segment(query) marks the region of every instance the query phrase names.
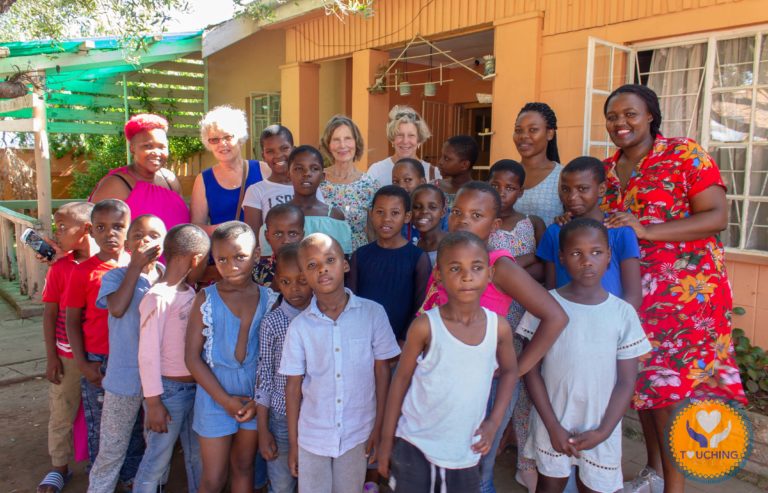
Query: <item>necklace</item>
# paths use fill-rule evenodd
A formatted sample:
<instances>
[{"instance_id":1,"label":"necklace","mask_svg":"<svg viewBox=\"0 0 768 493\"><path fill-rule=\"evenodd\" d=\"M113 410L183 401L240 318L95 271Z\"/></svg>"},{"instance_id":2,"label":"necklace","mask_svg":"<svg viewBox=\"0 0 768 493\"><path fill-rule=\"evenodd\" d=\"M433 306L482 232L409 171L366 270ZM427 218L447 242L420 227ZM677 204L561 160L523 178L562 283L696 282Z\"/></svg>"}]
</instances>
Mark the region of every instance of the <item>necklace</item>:
<instances>
[{"instance_id":1,"label":"necklace","mask_svg":"<svg viewBox=\"0 0 768 493\"><path fill-rule=\"evenodd\" d=\"M328 175L335 180L342 181L347 181L356 175L357 170L353 169L355 168L350 169L343 174L339 171L337 166L333 164L328 170Z\"/></svg>"},{"instance_id":2,"label":"necklace","mask_svg":"<svg viewBox=\"0 0 768 493\"><path fill-rule=\"evenodd\" d=\"M241 182L243 169L236 170L222 163L219 169L219 175L216 180L222 188L229 190L240 188L242 184Z\"/></svg>"}]
</instances>

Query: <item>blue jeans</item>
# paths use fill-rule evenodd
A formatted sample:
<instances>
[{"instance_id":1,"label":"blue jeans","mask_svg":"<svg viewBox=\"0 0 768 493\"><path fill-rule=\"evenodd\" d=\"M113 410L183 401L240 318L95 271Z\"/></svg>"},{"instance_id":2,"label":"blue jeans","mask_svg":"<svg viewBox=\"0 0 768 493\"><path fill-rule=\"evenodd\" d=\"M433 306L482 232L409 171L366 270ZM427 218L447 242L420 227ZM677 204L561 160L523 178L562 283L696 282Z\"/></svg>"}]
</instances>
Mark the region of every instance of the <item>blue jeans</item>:
<instances>
[{"instance_id":1,"label":"blue jeans","mask_svg":"<svg viewBox=\"0 0 768 493\"><path fill-rule=\"evenodd\" d=\"M278 457L272 461L267 461L267 470L270 484L269 493L295 493L297 485L297 479L292 476L288 464L288 459L289 445L288 436L287 417L270 410L269 417L269 428L275 440L278 450Z\"/></svg>"},{"instance_id":2,"label":"blue jeans","mask_svg":"<svg viewBox=\"0 0 768 493\"><path fill-rule=\"evenodd\" d=\"M481 480L481 493L496 493L493 482L496 454L503 434L512 416L513 412L519 393L519 386L515 385L515 390L509 405L505 411L502 421L499 426L493 440L491 448L487 454L482 457L480 462ZM498 378L494 378L492 382L491 390L487 407L487 415L489 415L494 405L495 401L498 384Z\"/></svg>"},{"instance_id":3,"label":"blue jeans","mask_svg":"<svg viewBox=\"0 0 768 493\"><path fill-rule=\"evenodd\" d=\"M102 412L104 397L104 389L92 384L82 376L81 381L81 396L87 430L89 458L90 465L94 463L98 454ZM140 413L134 424L125 458L119 474L119 481L124 482L131 482L135 476L144 451L143 424L143 418ZM100 372L104 375L107 367L108 355L86 353L87 361L92 362L101 362Z\"/></svg>"},{"instance_id":4,"label":"blue jeans","mask_svg":"<svg viewBox=\"0 0 768 493\"><path fill-rule=\"evenodd\" d=\"M177 438L180 440L183 449L188 488L189 493L196 493L200 484L201 472L201 460L199 444L197 436L192 429L192 422L196 387L196 383L185 383L163 378L163 393L160 397L163 404L171 417L167 433L159 433L148 430L146 434L147 447L142 461L135 478L133 489L133 493L156 493L158 486L164 483L164 477L169 466Z\"/></svg>"}]
</instances>

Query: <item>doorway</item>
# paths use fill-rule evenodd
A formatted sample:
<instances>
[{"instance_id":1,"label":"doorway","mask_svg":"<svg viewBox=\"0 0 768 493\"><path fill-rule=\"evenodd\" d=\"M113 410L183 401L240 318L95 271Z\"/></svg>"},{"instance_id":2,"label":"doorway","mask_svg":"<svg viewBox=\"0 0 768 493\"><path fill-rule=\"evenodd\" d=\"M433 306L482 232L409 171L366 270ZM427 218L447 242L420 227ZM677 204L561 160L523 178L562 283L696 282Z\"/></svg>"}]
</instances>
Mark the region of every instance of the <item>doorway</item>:
<instances>
[{"instance_id":1,"label":"doorway","mask_svg":"<svg viewBox=\"0 0 768 493\"><path fill-rule=\"evenodd\" d=\"M492 121L491 117L492 109L490 104L470 103L462 105L461 116L460 133L471 136L476 140L479 151L478 158L473 168L473 178L479 180L486 180L490 166L490 151L492 131Z\"/></svg>"}]
</instances>

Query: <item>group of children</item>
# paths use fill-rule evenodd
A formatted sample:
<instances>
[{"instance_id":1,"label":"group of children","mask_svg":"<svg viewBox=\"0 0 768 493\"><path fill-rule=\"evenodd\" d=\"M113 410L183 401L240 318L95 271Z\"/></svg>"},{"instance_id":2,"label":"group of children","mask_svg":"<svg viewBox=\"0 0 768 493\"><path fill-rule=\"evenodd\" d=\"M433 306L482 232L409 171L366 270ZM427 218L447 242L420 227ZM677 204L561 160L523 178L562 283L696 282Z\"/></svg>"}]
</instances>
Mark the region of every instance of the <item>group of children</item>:
<instances>
[{"instance_id":1,"label":"group of children","mask_svg":"<svg viewBox=\"0 0 768 493\"><path fill-rule=\"evenodd\" d=\"M567 213L545 231L541 219L516 212L513 205L522 194L526 174L520 164L507 159L491 167L488 183L470 179L478 148L471 137L455 136L443 145L439 182L427 184L421 162L405 159L395 164L392 185L380 188L369 205L372 243L351 252L351 233L341 210L324 203L318 188L323 179L323 159L313 146L293 147L292 136L283 126L266 129L261 140L272 177L255 185L244 204L246 223L232 221L219 225L210 238L197 226L185 223L166 232L161 220L148 214L131 220L127 206L119 200L64 205L55 215L57 243L68 255L51 265L44 294L51 409L50 450L54 468L44 481L50 491L60 491L66 478L71 425L82 393L91 465L88 492L113 492L118 482L139 492L156 492L167 480L175 441L182 441L189 492L252 492L269 481L269 492L374 492L382 475L396 493L493 491L493 467L497 450L513 412L531 413L530 426L515 427L518 451L533 464L533 474L522 478L531 491L563 491L573 465L578 468L578 487L584 491L614 491L622 487L620 421L629 404L640 356L651 349L635 312L641 296L637 240L630 228L606 229L599 205L606 177L601 161L582 156L562 170L560 196ZM211 256L221 280L195 292Z\"/></svg>"}]
</instances>

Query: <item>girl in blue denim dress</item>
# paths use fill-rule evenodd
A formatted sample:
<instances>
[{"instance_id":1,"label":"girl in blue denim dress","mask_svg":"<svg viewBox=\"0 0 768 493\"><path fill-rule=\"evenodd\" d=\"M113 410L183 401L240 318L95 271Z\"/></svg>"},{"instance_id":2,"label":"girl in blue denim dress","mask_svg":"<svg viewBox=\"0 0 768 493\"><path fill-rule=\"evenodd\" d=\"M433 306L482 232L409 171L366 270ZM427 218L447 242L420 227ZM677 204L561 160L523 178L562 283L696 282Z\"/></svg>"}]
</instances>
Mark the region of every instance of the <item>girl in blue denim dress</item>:
<instances>
[{"instance_id":1,"label":"girl in blue denim dress","mask_svg":"<svg viewBox=\"0 0 768 493\"><path fill-rule=\"evenodd\" d=\"M231 492L236 493L252 493L254 481L254 459L258 445L253 397L258 359L258 335L260 323L267 310L268 290L256 284L250 276L258 256L255 235L248 225L238 221L232 221L219 225L212 235L212 256L222 280L206 288L197 295L190 315L186 344L186 364L198 384L195 402L193 428L199 435L202 463L201 493L223 491L229 471L231 477Z\"/></svg>"}]
</instances>

